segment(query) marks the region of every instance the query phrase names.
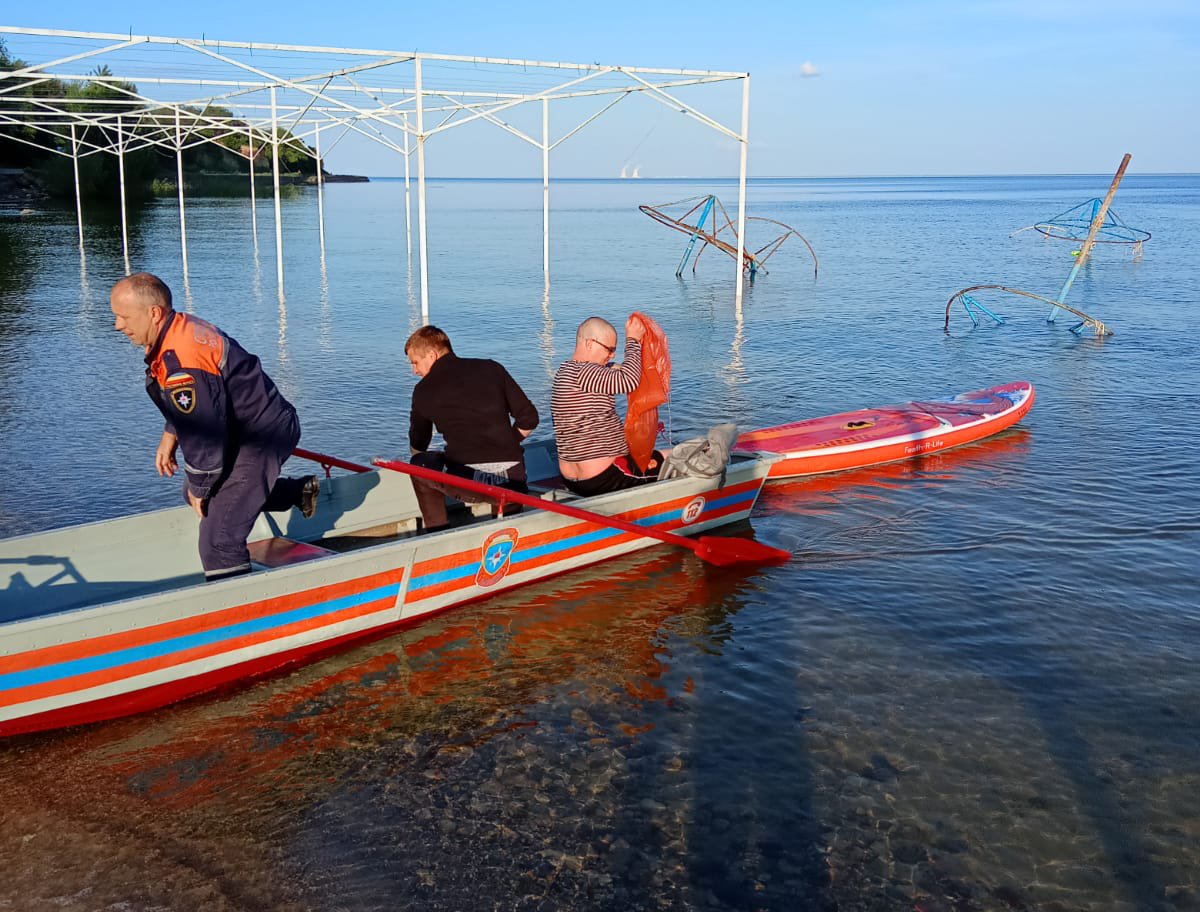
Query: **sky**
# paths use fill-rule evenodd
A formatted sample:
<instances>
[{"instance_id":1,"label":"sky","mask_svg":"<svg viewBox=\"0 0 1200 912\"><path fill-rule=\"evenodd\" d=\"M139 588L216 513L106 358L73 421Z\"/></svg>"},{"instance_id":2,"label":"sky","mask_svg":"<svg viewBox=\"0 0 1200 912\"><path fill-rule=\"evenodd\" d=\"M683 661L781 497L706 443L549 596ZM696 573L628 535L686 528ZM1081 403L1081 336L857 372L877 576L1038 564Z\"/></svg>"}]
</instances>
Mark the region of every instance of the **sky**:
<instances>
[{"instance_id":1,"label":"sky","mask_svg":"<svg viewBox=\"0 0 1200 912\"><path fill-rule=\"evenodd\" d=\"M737 71L751 73L748 169L751 177L815 177L1072 173L1111 174L1126 151L1133 155L1130 173L1200 172L1200 4L1192 0L1091 0L1087 5L1038 0L918 0L914 2L722 2L593 4L498 2L383 3L371 0L338 5L295 0L283 7L217 0L201 3L124 2L116 4L58 0L52 5L11 4L0 15L1 25L385 49L542 60ZM642 177L737 176L737 143L649 100L637 99L554 151L552 175L605 178L636 167ZM433 176L538 177L541 153L497 131L476 131L459 140L427 144L428 173ZM352 139L336 148L326 162L330 171L381 176L402 174L402 158L378 145ZM740 121L740 85L733 83L687 94L686 99L736 130ZM552 133L564 133L582 115L562 111Z\"/></svg>"}]
</instances>

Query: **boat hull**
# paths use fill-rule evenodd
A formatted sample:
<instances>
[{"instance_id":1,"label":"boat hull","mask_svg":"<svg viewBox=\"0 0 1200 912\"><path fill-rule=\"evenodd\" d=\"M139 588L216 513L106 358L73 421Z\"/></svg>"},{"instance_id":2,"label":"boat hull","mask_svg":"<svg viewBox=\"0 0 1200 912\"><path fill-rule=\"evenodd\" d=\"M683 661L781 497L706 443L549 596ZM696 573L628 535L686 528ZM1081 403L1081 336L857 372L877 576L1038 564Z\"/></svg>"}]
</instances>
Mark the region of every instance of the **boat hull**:
<instances>
[{"instance_id":1,"label":"boat hull","mask_svg":"<svg viewBox=\"0 0 1200 912\"><path fill-rule=\"evenodd\" d=\"M529 510L517 515L479 522L438 534L410 537L300 562L217 583L184 585L120 600L25 616L19 611L0 627L0 737L126 716L244 682L335 650L354 640L378 637L448 609L659 543L642 536L551 513ZM769 471L769 459L738 459L731 465L725 486L718 488L713 481L685 478L588 499L587 508L658 529L691 535L748 517ZM0 554L11 567L28 553L30 576L54 549L55 533L0 542ZM15 590L28 595L28 584L15 571L0 596ZM177 510L144 515L148 523L178 522ZM51 578L44 585L88 585L83 572L71 579ZM106 523L88 527L87 538L104 540Z\"/></svg>"},{"instance_id":2,"label":"boat hull","mask_svg":"<svg viewBox=\"0 0 1200 912\"><path fill-rule=\"evenodd\" d=\"M783 457L770 468L771 481L859 468L922 456L983 439L1014 425L1026 415L1035 400L1034 388L1029 382L1020 381L942 399L847 412L749 432L739 437L736 452L776 452Z\"/></svg>"}]
</instances>

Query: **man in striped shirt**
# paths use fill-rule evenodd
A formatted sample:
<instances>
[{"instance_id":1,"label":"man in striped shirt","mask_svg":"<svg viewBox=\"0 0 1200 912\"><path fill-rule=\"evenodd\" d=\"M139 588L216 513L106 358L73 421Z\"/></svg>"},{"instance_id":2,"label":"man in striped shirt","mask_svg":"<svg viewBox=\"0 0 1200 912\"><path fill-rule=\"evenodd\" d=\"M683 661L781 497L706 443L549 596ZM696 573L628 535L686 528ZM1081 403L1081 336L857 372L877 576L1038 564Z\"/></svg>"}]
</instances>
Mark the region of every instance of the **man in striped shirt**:
<instances>
[{"instance_id":1,"label":"man in striped shirt","mask_svg":"<svg viewBox=\"0 0 1200 912\"><path fill-rule=\"evenodd\" d=\"M656 480L662 455L656 450L646 467L637 467L629 457L622 422L615 411L615 394L628 394L637 388L642 372L642 340L646 328L637 316L630 316L625 325L626 338L623 364L610 363L618 342L616 329L604 319L592 316L582 322L577 331L575 348L571 358L561 365L553 382L551 403L561 475L570 491L586 496L624 489Z\"/></svg>"}]
</instances>

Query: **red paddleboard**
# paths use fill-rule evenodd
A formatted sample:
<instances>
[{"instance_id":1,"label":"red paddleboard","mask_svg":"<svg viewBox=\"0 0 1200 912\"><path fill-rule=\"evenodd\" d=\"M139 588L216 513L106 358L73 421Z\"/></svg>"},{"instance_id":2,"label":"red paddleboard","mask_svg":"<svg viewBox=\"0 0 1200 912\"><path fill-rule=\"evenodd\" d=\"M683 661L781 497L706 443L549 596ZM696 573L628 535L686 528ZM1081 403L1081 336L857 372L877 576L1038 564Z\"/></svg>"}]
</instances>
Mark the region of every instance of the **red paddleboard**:
<instances>
[{"instance_id":1,"label":"red paddleboard","mask_svg":"<svg viewBox=\"0 0 1200 912\"><path fill-rule=\"evenodd\" d=\"M749 432L741 435L735 448L739 452L770 452L783 454L786 458L772 466L769 475L771 479L796 477L857 468L911 458L983 439L1015 424L1027 413L1035 400L1033 385L1022 380L1012 383L940 399L852 411Z\"/></svg>"}]
</instances>

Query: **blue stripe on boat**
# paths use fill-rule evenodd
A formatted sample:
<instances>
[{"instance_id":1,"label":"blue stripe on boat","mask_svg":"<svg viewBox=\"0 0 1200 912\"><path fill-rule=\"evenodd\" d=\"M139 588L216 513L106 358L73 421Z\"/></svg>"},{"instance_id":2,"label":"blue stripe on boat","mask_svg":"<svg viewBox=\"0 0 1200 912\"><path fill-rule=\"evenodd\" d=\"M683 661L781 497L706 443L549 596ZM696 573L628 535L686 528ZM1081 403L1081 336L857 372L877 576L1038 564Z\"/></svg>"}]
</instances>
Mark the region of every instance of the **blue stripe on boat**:
<instances>
[{"instance_id":1,"label":"blue stripe on boat","mask_svg":"<svg viewBox=\"0 0 1200 912\"><path fill-rule=\"evenodd\" d=\"M595 529L532 548L519 548L512 560L512 566L553 553L600 541L626 533L619 529L601 528ZM478 570L479 560L473 558L458 566L413 577L410 581L408 598L428 587L473 576ZM705 508L706 512L751 501L757 496L758 488L753 488L747 491L709 500ZM639 526L650 527L677 519L682 508L673 508L667 511L630 521Z\"/></svg>"},{"instance_id":2,"label":"blue stripe on boat","mask_svg":"<svg viewBox=\"0 0 1200 912\"><path fill-rule=\"evenodd\" d=\"M398 597L401 584L395 583L347 596L198 633L82 659L78 659L0 676L0 690L14 689L89 673L243 636L340 611L380 599Z\"/></svg>"}]
</instances>

